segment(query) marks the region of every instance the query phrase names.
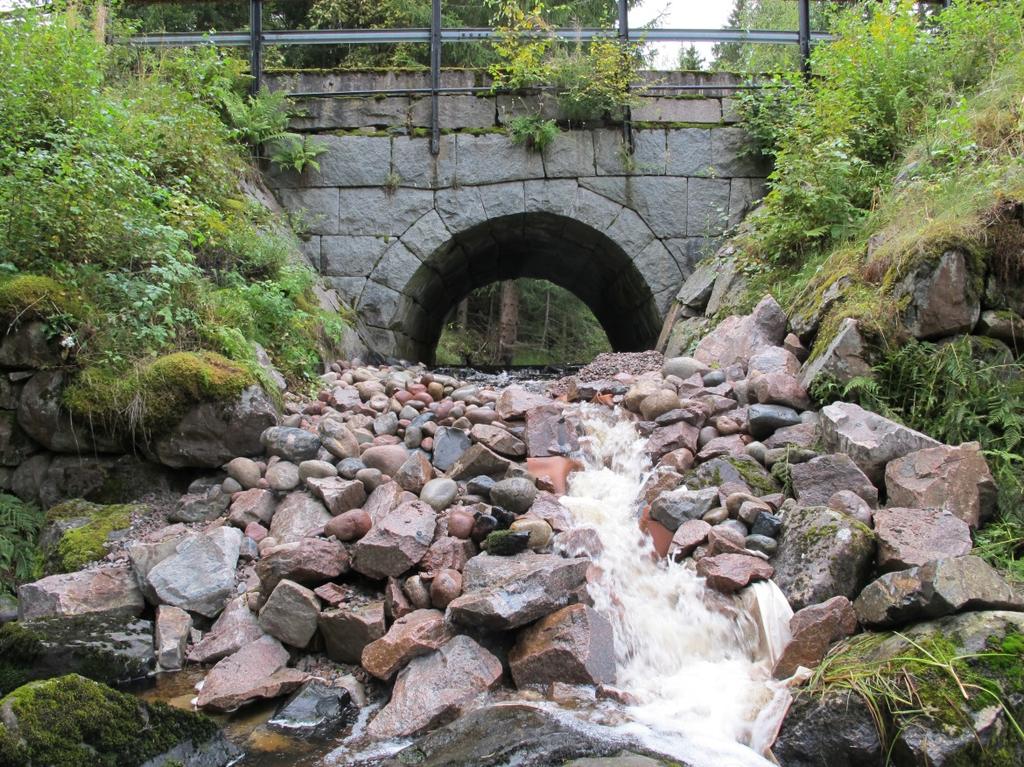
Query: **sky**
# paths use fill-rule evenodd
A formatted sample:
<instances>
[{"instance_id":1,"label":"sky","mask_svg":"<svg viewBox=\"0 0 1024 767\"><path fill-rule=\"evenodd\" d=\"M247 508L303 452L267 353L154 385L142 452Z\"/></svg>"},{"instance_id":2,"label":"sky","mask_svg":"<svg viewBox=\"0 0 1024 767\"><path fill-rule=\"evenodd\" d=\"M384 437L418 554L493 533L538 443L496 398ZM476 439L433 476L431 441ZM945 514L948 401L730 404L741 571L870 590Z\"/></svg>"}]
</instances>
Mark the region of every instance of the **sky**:
<instances>
[{"instance_id":1,"label":"sky","mask_svg":"<svg viewBox=\"0 0 1024 767\"><path fill-rule=\"evenodd\" d=\"M661 28L716 29L723 27L726 23L733 6L733 0L643 0L638 6L630 10L629 26L633 28L640 27L655 19L660 19L656 25ZM682 43L659 43L654 46L656 50L655 67L674 68L677 64ZM697 48L707 61L710 57L713 43L695 43Z\"/></svg>"}]
</instances>

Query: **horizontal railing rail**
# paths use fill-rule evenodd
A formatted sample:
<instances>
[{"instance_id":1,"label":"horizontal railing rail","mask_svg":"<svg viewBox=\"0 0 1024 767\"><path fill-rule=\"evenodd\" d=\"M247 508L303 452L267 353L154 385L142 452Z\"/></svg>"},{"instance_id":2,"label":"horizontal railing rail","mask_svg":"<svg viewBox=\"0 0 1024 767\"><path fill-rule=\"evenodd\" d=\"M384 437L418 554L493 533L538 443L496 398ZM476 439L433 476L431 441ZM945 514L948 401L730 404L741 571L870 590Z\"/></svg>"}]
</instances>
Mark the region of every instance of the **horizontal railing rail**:
<instances>
[{"instance_id":1,"label":"horizontal railing rail","mask_svg":"<svg viewBox=\"0 0 1024 767\"><path fill-rule=\"evenodd\" d=\"M264 31L261 37L262 45L298 45L430 43L432 31L428 28L407 28L403 29L327 29ZM773 44L799 44L799 32L779 30L706 29L657 29L635 28L628 31L630 39L648 42L727 42ZM193 46L206 44L241 47L250 45L250 33L246 31L226 32L143 34L125 38L121 42L145 46ZM548 36L567 41L589 41L594 39L618 37L618 30L595 28L565 28L552 30L543 34L525 35L535 37ZM458 43L497 39L503 34L492 28L441 28L441 43ZM830 34L815 32L810 34L813 42L829 40Z\"/></svg>"},{"instance_id":2,"label":"horizontal railing rail","mask_svg":"<svg viewBox=\"0 0 1024 767\"><path fill-rule=\"evenodd\" d=\"M439 99L440 93L476 93L491 90L486 88L443 88L441 84L441 50L444 43L461 43L493 40L508 34L492 28L444 28L441 22L441 0L431 0L431 27L425 28L391 29L347 29L263 30L263 0L249 0L250 28L246 31L191 33L139 34L120 41L130 44L149 47L213 45L249 48L253 92L259 92L263 81L263 50L265 46L383 44L419 43L430 45L430 88L418 88L289 93L296 98L349 96L414 95L422 94L431 96L431 150L435 155L440 149ZM793 30L703 29L629 29L627 0L616 0L618 13L616 28L566 28L538 31L524 36L544 36L571 41L586 41L604 38L650 42L692 42L778 44L799 46L803 72L809 72L811 46L816 42L829 39L830 35L810 31L810 0L796 0L798 12L798 28ZM650 95L669 90L685 91L751 88L758 84L703 86L680 85L662 86L637 84L638 95ZM623 121L624 138L631 153L633 148L630 111L627 107Z\"/></svg>"}]
</instances>

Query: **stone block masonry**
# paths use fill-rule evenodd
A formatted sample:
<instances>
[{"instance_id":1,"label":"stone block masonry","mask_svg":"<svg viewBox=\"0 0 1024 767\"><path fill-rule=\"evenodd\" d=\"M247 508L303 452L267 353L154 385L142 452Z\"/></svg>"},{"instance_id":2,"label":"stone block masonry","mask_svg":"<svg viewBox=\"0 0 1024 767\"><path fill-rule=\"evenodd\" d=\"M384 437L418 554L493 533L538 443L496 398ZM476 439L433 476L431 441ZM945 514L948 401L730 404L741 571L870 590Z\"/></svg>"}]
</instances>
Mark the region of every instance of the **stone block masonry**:
<instances>
[{"instance_id":1,"label":"stone block masonry","mask_svg":"<svg viewBox=\"0 0 1024 767\"><path fill-rule=\"evenodd\" d=\"M700 98L652 98L635 110L634 153L626 152L621 126L600 125L561 131L543 154L514 143L502 124L516 114L553 110L550 97L443 96L440 152L431 155L429 139L413 129L423 122L416 99L389 97L374 99L331 98L319 100L295 126L315 133L325 149L316 168L303 171L267 169L268 182L304 233L303 253L362 318L364 340L384 354L430 360L448 311L472 290L497 280L525 277L547 279L572 290L591 307L618 350L643 349L654 343L662 317L683 280L763 194L767 168L750 155L743 127L729 122L734 111L726 96L727 79L707 75ZM351 74L304 74L270 79L271 87L310 91L382 87L424 87L419 73L371 75ZM445 73L449 85L473 85L465 73ZM375 131L338 133L338 129L373 127Z\"/></svg>"}]
</instances>

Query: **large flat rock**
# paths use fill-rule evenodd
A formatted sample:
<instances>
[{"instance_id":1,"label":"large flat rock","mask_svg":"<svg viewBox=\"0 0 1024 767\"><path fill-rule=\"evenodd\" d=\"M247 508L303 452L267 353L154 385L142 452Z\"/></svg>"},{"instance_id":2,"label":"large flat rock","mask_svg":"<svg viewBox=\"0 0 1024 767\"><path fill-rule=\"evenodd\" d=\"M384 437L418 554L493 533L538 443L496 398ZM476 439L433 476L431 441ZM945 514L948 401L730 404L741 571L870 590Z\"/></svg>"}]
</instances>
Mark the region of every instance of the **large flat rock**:
<instances>
[{"instance_id":1,"label":"large flat rock","mask_svg":"<svg viewBox=\"0 0 1024 767\"><path fill-rule=\"evenodd\" d=\"M235 587L235 569L239 556L242 534L236 527L223 526L203 535L186 539L178 546L175 554L166 558L149 571L147 581L160 603L174 606L212 618L220 613Z\"/></svg>"},{"instance_id":2,"label":"large flat rock","mask_svg":"<svg viewBox=\"0 0 1024 767\"><path fill-rule=\"evenodd\" d=\"M289 654L282 644L272 637L265 636L244 646L240 650L218 662L208 674L198 695L197 704L199 708L222 712L231 711L253 701L272 698L289 693L298 688L307 678L306 674L295 669L287 668Z\"/></svg>"},{"instance_id":3,"label":"large flat rock","mask_svg":"<svg viewBox=\"0 0 1024 767\"><path fill-rule=\"evenodd\" d=\"M498 684L502 674L502 664L498 659L468 636L458 635L430 655L414 658L398 676L389 702L370 723L367 734L375 738L389 738L413 735L449 722L459 714L459 707Z\"/></svg>"},{"instance_id":4,"label":"large flat rock","mask_svg":"<svg viewBox=\"0 0 1024 767\"><path fill-rule=\"evenodd\" d=\"M145 607L145 601L130 567L125 565L50 576L19 587L19 621L59 616L103 615L118 616L139 616Z\"/></svg>"},{"instance_id":5,"label":"large flat rock","mask_svg":"<svg viewBox=\"0 0 1024 767\"><path fill-rule=\"evenodd\" d=\"M852 403L837 402L822 408L820 415L820 425L823 442L828 450L847 454L879 488L882 484L887 463L912 452L926 448L937 447L941 444L929 436L913 430Z\"/></svg>"},{"instance_id":6,"label":"large flat rock","mask_svg":"<svg viewBox=\"0 0 1024 767\"><path fill-rule=\"evenodd\" d=\"M512 557L505 557L482 554L470 559L464 571L463 594L448 605L449 615L455 622L492 630L505 630L525 625L545 616L575 600L578 589L585 585L590 560L585 558L567 559L556 555L526 552Z\"/></svg>"},{"instance_id":7,"label":"large flat rock","mask_svg":"<svg viewBox=\"0 0 1024 767\"><path fill-rule=\"evenodd\" d=\"M886 574L867 585L853 604L859 620L864 626L878 627L897 626L921 619L941 617L965 610L1024 610L1024 602L1004 579L987 563L974 555L935 560L922 566Z\"/></svg>"}]
</instances>

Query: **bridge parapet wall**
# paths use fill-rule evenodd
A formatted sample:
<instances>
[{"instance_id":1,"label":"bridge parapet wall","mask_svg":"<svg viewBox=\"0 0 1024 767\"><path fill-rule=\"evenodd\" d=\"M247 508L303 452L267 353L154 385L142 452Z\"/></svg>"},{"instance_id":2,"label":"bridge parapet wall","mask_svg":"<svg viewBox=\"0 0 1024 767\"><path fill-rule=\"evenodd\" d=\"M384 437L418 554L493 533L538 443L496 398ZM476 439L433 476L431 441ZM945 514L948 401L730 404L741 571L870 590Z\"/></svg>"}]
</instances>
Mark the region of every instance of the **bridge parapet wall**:
<instances>
[{"instance_id":1,"label":"bridge parapet wall","mask_svg":"<svg viewBox=\"0 0 1024 767\"><path fill-rule=\"evenodd\" d=\"M689 123L705 125L733 124L739 121L734 95L741 78L731 73L645 72L638 91L646 84L661 86L682 86L684 91L657 91L658 95L640 96L631 118L636 122ZM550 93L498 94L488 92L492 81L486 73L474 70L447 70L441 73L442 90L484 88L484 92L472 94L441 93L439 97L439 123L447 131L501 127L518 115L542 113L546 118L566 121ZM309 97L302 100L305 115L294 120L296 130L316 131L367 129L421 129L430 127L431 103L428 93L408 95L342 96ZM430 89L429 72L407 71L364 72L299 71L270 73L265 76L265 84L271 89L301 94Z\"/></svg>"}]
</instances>

